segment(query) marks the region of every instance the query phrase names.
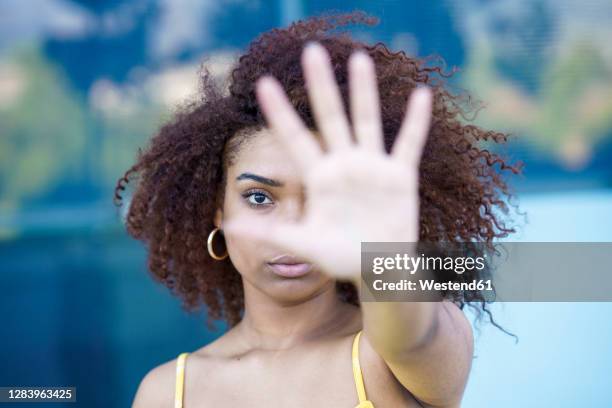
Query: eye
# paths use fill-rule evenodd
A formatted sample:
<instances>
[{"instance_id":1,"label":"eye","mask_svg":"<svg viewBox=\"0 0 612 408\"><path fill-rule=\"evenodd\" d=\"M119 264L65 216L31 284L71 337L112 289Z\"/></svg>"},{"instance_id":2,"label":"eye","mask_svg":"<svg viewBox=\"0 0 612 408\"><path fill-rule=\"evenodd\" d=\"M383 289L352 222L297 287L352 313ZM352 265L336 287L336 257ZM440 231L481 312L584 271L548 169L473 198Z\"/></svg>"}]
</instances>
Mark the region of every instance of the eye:
<instances>
[{"instance_id":1,"label":"eye","mask_svg":"<svg viewBox=\"0 0 612 408\"><path fill-rule=\"evenodd\" d=\"M248 191L243 194L243 196L246 200L249 205L253 207L258 207L265 206L269 205L273 203L272 201L266 193L261 191Z\"/></svg>"}]
</instances>

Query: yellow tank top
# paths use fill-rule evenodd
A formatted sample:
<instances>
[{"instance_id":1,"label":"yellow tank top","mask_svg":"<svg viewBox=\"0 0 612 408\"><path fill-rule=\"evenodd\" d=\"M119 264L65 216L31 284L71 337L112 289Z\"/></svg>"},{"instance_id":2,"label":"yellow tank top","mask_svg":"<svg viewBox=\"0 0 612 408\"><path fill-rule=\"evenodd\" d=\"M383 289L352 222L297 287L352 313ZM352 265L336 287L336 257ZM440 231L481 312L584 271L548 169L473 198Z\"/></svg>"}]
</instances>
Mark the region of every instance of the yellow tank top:
<instances>
[{"instance_id":1,"label":"yellow tank top","mask_svg":"<svg viewBox=\"0 0 612 408\"><path fill-rule=\"evenodd\" d=\"M367 399L362 373L359 360L359 342L361 334L360 330L354 337L352 348L352 366L354 379L359 403L355 408L374 408L372 402ZM179 355L177 359L176 372L175 399L175 408L183 408L184 381L186 356L190 353L184 352Z\"/></svg>"}]
</instances>

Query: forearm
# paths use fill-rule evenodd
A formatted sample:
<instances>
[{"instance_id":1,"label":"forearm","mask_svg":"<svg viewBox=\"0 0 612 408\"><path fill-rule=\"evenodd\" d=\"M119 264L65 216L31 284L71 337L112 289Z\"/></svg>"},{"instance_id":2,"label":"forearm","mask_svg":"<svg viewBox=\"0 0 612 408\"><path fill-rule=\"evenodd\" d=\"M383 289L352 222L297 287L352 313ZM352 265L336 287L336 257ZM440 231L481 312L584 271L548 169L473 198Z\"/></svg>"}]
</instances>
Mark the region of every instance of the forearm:
<instances>
[{"instance_id":1,"label":"forearm","mask_svg":"<svg viewBox=\"0 0 612 408\"><path fill-rule=\"evenodd\" d=\"M373 276L367 273L359 277L359 281L355 282L360 289L363 324L364 332L378 353L387 359L391 358L395 359L404 357L428 342L435 335L439 322L439 313L440 302L427 300L440 299L435 294L418 291L408 291L403 293L401 298L394 297L395 301L388 301L387 293L377 292L373 285L373 279L381 279L391 281L408 281L414 284L420 279L433 278L427 270L412 271L408 269L402 271L401 267L407 268L404 264L393 264L393 268L381 275ZM404 251L412 259L418 252L415 244L406 244Z\"/></svg>"},{"instance_id":2,"label":"forearm","mask_svg":"<svg viewBox=\"0 0 612 408\"><path fill-rule=\"evenodd\" d=\"M429 343L436 333L439 325L439 311L441 306L441 302L362 302L363 328L365 334L375 349L384 359L399 360L410 358L410 354L425 344Z\"/></svg>"}]
</instances>

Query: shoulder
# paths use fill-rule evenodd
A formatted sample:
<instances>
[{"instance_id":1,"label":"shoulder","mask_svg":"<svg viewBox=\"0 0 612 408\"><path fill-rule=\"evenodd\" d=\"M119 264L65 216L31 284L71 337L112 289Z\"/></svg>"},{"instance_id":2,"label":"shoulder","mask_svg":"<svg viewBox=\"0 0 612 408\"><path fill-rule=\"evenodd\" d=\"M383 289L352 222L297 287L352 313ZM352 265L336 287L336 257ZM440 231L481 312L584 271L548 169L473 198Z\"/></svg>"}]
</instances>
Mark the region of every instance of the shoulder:
<instances>
[{"instance_id":1,"label":"shoulder","mask_svg":"<svg viewBox=\"0 0 612 408\"><path fill-rule=\"evenodd\" d=\"M166 407L173 406L174 402L177 357L169 361L159 365L148 372L141 381L138 388L131 408L146 408Z\"/></svg>"}]
</instances>

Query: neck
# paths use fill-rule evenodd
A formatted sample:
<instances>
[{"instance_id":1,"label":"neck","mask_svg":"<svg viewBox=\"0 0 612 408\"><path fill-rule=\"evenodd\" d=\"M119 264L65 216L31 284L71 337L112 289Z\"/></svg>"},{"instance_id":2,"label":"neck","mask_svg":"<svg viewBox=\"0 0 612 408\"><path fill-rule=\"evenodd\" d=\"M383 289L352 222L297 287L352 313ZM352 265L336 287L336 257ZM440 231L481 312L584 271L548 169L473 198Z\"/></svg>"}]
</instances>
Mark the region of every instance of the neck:
<instances>
[{"instance_id":1,"label":"neck","mask_svg":"<svg viewBox=\"0 0 612 408\"><path fill-rule=\"evenodd\" d=\"M351 322L358 310L354 307L343 302L337 296L334 281L330 281L324 288L306 300L292 303L284 303L274 299L250 285L245 285L245 314L239 326L242 336L248 343L252 347L275 350L288 349L298 344L321 337L344 327Z\"/></svg>"}]
</instances>

